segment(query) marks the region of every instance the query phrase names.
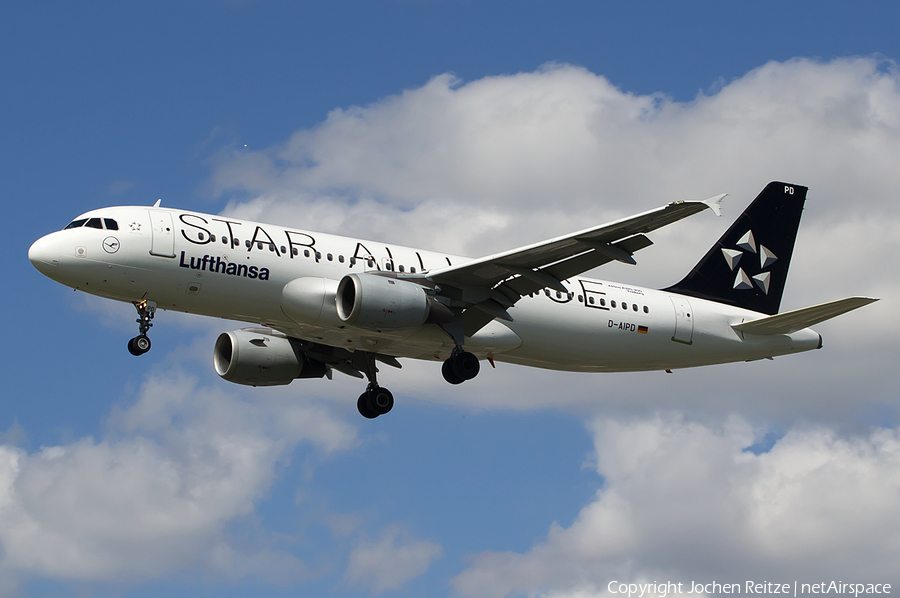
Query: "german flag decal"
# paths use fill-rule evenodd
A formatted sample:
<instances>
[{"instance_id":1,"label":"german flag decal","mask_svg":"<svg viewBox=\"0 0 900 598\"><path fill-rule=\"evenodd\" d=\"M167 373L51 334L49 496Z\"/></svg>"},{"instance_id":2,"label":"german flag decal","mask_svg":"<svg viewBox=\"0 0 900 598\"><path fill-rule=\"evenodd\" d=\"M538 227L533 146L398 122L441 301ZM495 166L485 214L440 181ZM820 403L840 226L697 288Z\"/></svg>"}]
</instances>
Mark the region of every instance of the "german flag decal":
<instances>
[{"instance_id":1,"label":"german flag decal","mask_svg":"<svg viewBox=\"0 0 900 598\"><path fill-rule=\"evenodd\" d=\"M637 328L637 332L643 334L647 334L648 332L648 327L646 326L638 326Z\"/></svg>"}]
</instances>

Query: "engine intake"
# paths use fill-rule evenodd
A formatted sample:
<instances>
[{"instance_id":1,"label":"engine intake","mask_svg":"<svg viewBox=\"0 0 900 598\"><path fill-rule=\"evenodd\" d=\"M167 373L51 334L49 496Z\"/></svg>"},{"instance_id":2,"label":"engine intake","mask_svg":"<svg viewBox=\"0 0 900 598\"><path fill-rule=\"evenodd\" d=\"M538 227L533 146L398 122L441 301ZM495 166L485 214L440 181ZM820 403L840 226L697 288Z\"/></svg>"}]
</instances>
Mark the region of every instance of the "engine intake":
<instances>
[{"instance_id":1,"label":"engine intake","mask_svg":"<svg viewBox=\"0 0 900 598\"><path fill-rule=\"evenodd\" d=\"M414 283L398 279L369 274L349 274L341 280L337 290L336 305L338 316L346 324L360 328L374 330L415 328L427 323L446 323L452 321L454 315L448 308L426 293L422 287Z\"/></svg>"},{"instance_id":2,"label":"engine intake","mask_svg":"<svg viewBox=\"0 0 900 598\"><path fill-rule=\"evenodd\" d=\"M214 349L214 364L217 374L225 380L239 384L255 386L265 386L286 385L298 378L324 377L326 369L325 364L311 360L295 348L287 337L275 335L269 330L243 329L222 333L217 339Z\"/></svg>"}]
</instances>

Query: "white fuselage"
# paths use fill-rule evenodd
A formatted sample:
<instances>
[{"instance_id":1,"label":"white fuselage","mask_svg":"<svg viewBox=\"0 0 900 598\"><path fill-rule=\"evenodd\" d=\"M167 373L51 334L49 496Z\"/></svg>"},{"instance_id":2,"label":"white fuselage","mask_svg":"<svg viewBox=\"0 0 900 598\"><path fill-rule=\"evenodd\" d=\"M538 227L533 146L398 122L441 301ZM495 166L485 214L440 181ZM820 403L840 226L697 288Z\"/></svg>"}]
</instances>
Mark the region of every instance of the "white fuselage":
<instances>
[{"instance_id":1,"label":"white fuselage","mask_svg":"<svg viewBox=\"0 0 900 598\"><path fill-rule=\"evenodd\" d=\"M343 348L364 350L392 356L434 360L446 359L455 346L452 338L437 324L426 324L415 329L376 332L348 327L337 316L333 300L339 280L347 274L389 269L401 277L464 263L470 258L173 209L133 207L113 207L90 212L80 217L106 219L117 222L117 229L80 227L51 233L35 243L29 255L42 273L63 284L91 294L127 302L154 300L159 308L262 324L294 337ZM549 289L521 298L509 312L514 322L492 321L464 343L467 350L482 358L552 369L576 371L634 371L671 369L764 358L818 348L822 339L810 329L782 335L750 335L733 330L732 325L760 318L763 314L672 293L578 276L563 282L569 293ZM326 297L320 315L299 314L284 305L285 286L299 278L320 279Z\"/></svg>"}]
</instances>

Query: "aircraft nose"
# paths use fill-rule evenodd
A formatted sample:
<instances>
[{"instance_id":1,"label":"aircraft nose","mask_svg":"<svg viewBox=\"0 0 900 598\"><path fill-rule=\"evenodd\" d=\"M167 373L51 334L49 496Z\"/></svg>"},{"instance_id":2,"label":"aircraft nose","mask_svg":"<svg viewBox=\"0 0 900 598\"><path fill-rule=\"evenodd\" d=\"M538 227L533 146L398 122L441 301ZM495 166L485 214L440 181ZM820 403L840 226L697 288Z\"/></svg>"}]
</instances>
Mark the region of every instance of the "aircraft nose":
<instances>
[{"instance_id":1,"label":"aircraft nose","mask_svg":"<svg viewBox=\"0 0 900 598\"><path fill-rule=\"evenodd\" d=\"M42 237L33 243L29 249L28 254L29 259L32 264L38 271L47 276L51 276L58 266L60 257L60 244L58 236L53 234Z\"/></svg>"}]
</instances>

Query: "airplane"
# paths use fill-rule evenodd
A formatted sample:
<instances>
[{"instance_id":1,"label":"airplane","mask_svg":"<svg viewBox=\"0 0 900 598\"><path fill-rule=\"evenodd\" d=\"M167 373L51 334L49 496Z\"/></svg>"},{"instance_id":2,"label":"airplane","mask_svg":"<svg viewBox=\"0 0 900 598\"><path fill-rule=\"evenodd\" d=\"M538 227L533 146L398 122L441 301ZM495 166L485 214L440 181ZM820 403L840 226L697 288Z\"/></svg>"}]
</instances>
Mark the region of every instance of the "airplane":
<instances>
[{"instance_id":1,"label":"airplane","mask_svg":"<svg viewBox=\"0 0 900 598\"><path fill-rule=\"evenodd\" d=\"M127 343L132 355L143 355L152 347L148 335L158 308L253 323L257 326L222 333L215 342L212 361L219 377L234 383L255 386L286 385L297 379L331 377L335 371L369 381L356 403L360 414L369 420L389 412L395 403L391 392L377 383L378 364L401 368L398 357L440 361L444 380L455 385L477 377L483 360L557 370L591 372L661 371L740 361L751 361L822 348L822 337L808 327L878 300L870 297L852 297L782 313L778 313L808 188L776 181L765 188L680 283L658 290L586 277L582 274L612 261L635 264L634 253L652 244L646 233L711 208L718 216L724 194L704 200L680 200L627 218L478 259L171 208L130 206L102 208L80 215L60 231L41 237L28 249L29 260L40 273L73 289L135 305L139 334Z\"/></svg>"}]
</instances>

